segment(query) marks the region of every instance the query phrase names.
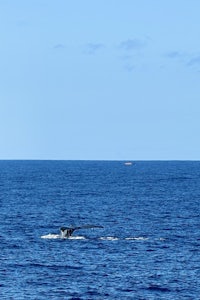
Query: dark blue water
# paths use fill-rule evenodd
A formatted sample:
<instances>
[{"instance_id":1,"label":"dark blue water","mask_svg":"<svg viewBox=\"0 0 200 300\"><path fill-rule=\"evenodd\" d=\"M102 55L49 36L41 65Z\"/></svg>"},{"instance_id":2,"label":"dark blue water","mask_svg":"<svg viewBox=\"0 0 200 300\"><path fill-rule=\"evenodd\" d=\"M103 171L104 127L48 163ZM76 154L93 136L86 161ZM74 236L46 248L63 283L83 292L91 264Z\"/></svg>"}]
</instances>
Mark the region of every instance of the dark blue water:
<instances>
[{"instance_id":1,"label":"dark blue water","mask_svg":"<svg viewBox=\"0 0 200 300\"><path fill-rule=\"evenodd\" d=\"M43 161L0 161L0 299L128 299L173 299L200 299L200 162L136 162L131 166L125 166L123 162ZM76 230L72 239L59 239L59 227L71 225L77 226L87 224L103 225L103 229Z\"/></svg>"}]
</instances>

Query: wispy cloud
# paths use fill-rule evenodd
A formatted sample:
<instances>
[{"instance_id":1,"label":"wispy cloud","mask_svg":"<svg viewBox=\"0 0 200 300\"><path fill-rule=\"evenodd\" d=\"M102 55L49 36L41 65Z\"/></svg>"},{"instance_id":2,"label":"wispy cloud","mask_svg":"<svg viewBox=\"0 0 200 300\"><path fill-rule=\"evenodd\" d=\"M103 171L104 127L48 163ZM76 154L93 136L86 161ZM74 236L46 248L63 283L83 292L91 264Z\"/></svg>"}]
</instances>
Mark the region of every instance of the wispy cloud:
<instances>
[{"instance_id":1,"label":"wispy cloud","mask_svg":"<svg viewBox=\"0 0 200 300\"><path fill-rule=\"evenodd\" d=\"M53 46L55 47L52 48L57 49L64 49L65 47L65 45L60 43Z\"/></svg>"},{"instance_id":2,"label":"wispy cloud","mask_svg":"<svg viewBox=\"0 0 200 300\"><path fill-rule=\"evenodd\" d=\"M128 39L121 42L118 47L120 49L124 49L122 50L129 51L138 50L144 47L145 46L145 42L144 41L140 39L135 38L133 39Z\"/></svg>"},{"instance_id":3,"label":"wispy cloud","mask_svg":"<svg viewBox=\"0 0 200 300\"><path fill-rule=\"evenodd\" d=\"M172 52L168 52L166 55L167 58L172 59L178 61L184 65L188 67L189 66L199 66L200 64L200 54L196 54L196 55L190 53L177 51L170 51Z\"/></svg>"},{"instance_id":4,"label":"wispy cloud","mask_svg":"<svg viewBox=\"0 0 200 300\"><path fill-rule=\"evenodd\" d=\"M175 59L178 58L182 58L183 56L183 54L181 52L177 51L171 51L167 53L166 56L166 57L174 59L175 57Z\"/></svg>"},{"instance_id":5,"label":"wispy cloud","mask_svg":"<svg viewBox=\"0 0 200 300\"><path fill-rule=\"evenodd\" d=\"M199 55L192 57L189 61L187 65L190 66L196 65L200 65L200 55Z\"/></svg>"},{"instance_id":6,"label":"wispy cloud","mask_svg":"<svg viewBox=\"0 0 200 300\"><path fill-rule=\"evenodd\" d=\"M123 55L118 58L121 60L123 67L124 70L128 72L132 72L135 68L135 65L133 65L133 61L134 59L133 55Z\"/></svg>"},{"instance_id":7,"label":"wispy cloud","mask_svg":"<svg viewBox=\"0 0 200 300\"><path fill-rule=\"evenodd\" d=\"M191 55L185 52L181 51L174 50L174 51L167 52L165 55L166 58L169 59L174 62L180 63L185 66L186 65L188 64L188 59L191 59Z\"/></svg>"},{"instance_id":8,"label":"wispy cloud","mask_svg":"<svg viewBox=\"0 0 200 300\"><path fill-rule=\"evenodd\" d=\"M124 70L128 72L132 72L135 68L135 66L131 64L125 64L124 66Z\"/></svg>"},{"instance_id":9,"label":"wispy cloud","mask_svg":"<svg viewBox=\"0 0 200 300\"><path fill-rule=\"evenodd\" d=\"M93 55L97 53L96 52L106 47L105 46L105 45L101 43L90 43L86 44L86 45L84 49L84 53L89 55Z\"/></svg>"},{"instance_id":10,"label":"wispy cloud","mask_svg":"<svg viewBox=\"0 0 200 300\"><path fill-rule=\"evenodd\" d=\"M141 61L143 57L142 51L143 49L146 45L146 41L141 39L135 38L134 39L130 39L124 40L119 43L117 47L118 51L120 51L120 58L123 64L123 67L124 71L129 72L129 73L135 70L138 66L138 61ZM137 58L137 64L135 64L136 58L137 56L138 60Z\"/></svg>"}]
</instances>

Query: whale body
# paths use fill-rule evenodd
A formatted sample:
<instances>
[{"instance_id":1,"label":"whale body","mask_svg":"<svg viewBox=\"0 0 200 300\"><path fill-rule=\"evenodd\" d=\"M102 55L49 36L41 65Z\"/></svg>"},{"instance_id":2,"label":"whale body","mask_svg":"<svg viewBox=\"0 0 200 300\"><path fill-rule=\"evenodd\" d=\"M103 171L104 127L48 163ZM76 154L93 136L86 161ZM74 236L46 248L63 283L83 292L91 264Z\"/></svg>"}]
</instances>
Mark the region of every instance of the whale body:
<instances>
[{"instance_id":1,"label":"whale body","mask_svg":"<svg viewBox=\"0 0 200 300\"><path fill-rule=\"evenodd\" d=\"M84 226L72 227L61 227L60 229L61 233L61 237L64 238L68 238L72 235L75 230L83 229L98 228L103 228L103 226L95 225L82 225Z\"/></svg>"}]
</instances>

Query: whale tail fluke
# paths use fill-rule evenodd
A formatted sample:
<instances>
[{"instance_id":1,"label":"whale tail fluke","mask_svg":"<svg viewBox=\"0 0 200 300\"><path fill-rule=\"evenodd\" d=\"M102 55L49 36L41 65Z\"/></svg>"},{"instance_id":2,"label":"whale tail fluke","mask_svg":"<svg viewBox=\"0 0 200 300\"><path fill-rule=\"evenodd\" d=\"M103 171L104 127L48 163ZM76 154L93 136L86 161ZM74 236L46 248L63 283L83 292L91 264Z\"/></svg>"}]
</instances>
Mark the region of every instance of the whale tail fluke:
<instances>
[{"instance_id":1,"label":"whale tail fluke","mask_svg":"<svg viewBox=\"0 0 200 300\"><path fill-rule=\"evenodd\" d=\"M75 230L83 229L98 228L103 228L103 226L97 225L82 225L84 226L72 227L61 227L60 229L61 233L61 237L64 238L68 238L72 235Z\"/></svg>"}]
</instances>

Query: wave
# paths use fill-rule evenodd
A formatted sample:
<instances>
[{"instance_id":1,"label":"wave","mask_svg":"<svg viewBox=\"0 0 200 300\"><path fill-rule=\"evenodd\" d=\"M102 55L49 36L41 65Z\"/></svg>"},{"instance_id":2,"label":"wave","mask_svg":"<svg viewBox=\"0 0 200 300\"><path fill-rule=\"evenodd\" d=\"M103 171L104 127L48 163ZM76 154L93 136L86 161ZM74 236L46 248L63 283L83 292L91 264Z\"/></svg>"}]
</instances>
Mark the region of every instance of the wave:
<instances>
[{"instance_id":1,"label":"wave","mask_svg":"<svg viewBox=\"0 0 200 300\"><path fill-rule=\"evenodd\" d=\"M106 237L100 237L100 240L117 241L115 240L140 240L140 241L144 240L148 240L148 238L146 237L133 237L121 238L110 236Z\"/></svg>"},{"instance_id":2,"label":"wave","mask_svg":"<svg viewBox=\"0 0 200 300\"><path fill-rule=\"evenodd\" d=\"M71 236L67 238L64 237L64 239L61 235L57 234L48 234L46 235L42 235L41 238L44 239L61 239L78 240L85 240L88 239L83 236ZM110 241L125 240L136 240L141 241L148 240L148 238L146 237L132 237L122 238L111 236L105 236L107 237L102 237L98 238L98 239L106 241Z\"/></svg>"},{"instance_id":3,"label":"wave","mask_svg":"<svg viewBox=\"0 0 200 300\"><path fill-rule=\"evenodd\" d=\"M46 235L42 235L41 238L44 239L55 239L60 238L60 235L56 234L48 234Z\"/></svg>"},{"instance_id":4,"label":"wave","mask_svg":"<svg viewBox=\"0 0 200 300\"><path fill-rule=\"evenodd\" d=\"M41 238L44 239L65 239L76 240L80 240L87 239L83 236L72 236L67 238L60 236L62 235L56 234L49 234L45 235L42 235Z\"/></svg>"},{"instance_id":5,"label":"wave","mask_svg":"<svg viewBox=\"0 0 200 300\"><path fill-rule=\"evenodd\" d=\"M124 239L127 240L142 240L140 241L144 240L148 240L150 238L144 237L128 237Z\"/></svg>"},{"instance_id":6,"label":"wave","mask_svg":"<svg viewBox=\"0 0 200 300\"><path fill-rule=\"evenodd\" d=\"M106 237L101 237L98 239L103 240L109 240L110 241L119 240L119 238L110 236Z\"/></svg>"}]
</instances>

